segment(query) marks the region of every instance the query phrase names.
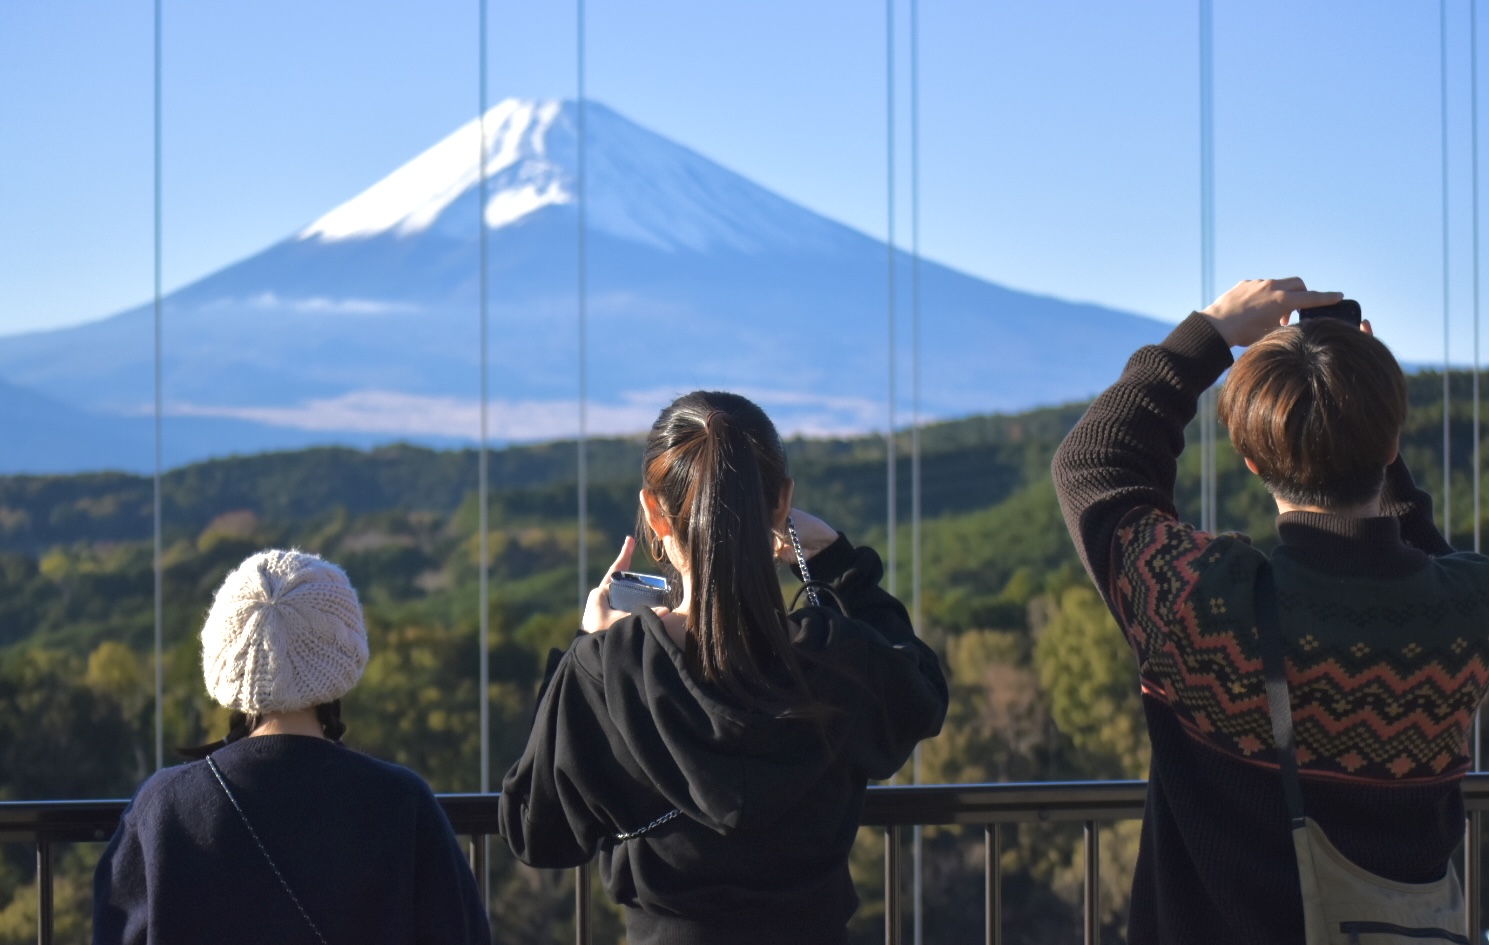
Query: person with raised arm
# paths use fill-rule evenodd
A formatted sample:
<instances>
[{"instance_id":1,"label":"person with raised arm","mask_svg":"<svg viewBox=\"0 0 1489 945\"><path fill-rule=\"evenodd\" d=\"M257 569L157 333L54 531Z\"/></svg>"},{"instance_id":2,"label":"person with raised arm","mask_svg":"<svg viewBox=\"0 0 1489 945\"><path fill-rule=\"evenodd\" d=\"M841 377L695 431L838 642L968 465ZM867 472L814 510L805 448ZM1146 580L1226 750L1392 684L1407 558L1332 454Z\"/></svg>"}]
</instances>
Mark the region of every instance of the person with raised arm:
<instances>
[{"instance_id":1,"label":"person with raised arm","mask_svg":"<svg viewBox=\"0 0 1489 945\"><path fill-rule=\"evenodd\" d=\"M1399 453L1407 402L1403 372L1369 327L1321 317L1288 325L1293 312L1340 302L1339 293L1318 292L1295 279L1244 281L1176 327L1164 342L1135 352L1118 382L1098 397L1059 448L1052 467L1064 517L1085 566L1132 647L1152 749L1148 796L1132 892L1129 939L1133 945L1465 941L1461 899L1450 860L1465 831L1460 781L1470 766L1469 732L1489 682L1489 557L1453 551L1434 524L1430 497L1415 485ZM1234 447L1276 500L1278 545L1269 557L1235 534L1209 535L1181 519L1174 498L1177 462L1201 394L1228 370L1218 409ZM1396 896L1436 897L1420 922L1349 919ZM1374 890L1339 908L1333 887L1356 880Z\"/></svg>"},{"instance_id":2,"label":"person with raised arm","mask_svg":"<svg viewBox=\"0 0 1489 945\"><path fill-rule=\"evenodd\" d=\"M869 779L887 779L905 763L917 742L939 732L949 696L938 658L914 633L903 605L880 587L880 557L793 505L795 491L777 430L757 405L736 394L696 391L665 408L647 436L637 530L670 581L665 603L624 612L613 603L617 573L629 570L634 542L628 538L604 581L590 593L579 638L551 661L526 749L502 782L500 830L519 859L533 866L573 867L599 856L601 877L611 897L625 908L628 941L635 945L830 945L846 942L846 925L858 902L847 866ZM788 609L777 572L777 560L807 565L814 602Z\"/></svg>"}]
</instances>

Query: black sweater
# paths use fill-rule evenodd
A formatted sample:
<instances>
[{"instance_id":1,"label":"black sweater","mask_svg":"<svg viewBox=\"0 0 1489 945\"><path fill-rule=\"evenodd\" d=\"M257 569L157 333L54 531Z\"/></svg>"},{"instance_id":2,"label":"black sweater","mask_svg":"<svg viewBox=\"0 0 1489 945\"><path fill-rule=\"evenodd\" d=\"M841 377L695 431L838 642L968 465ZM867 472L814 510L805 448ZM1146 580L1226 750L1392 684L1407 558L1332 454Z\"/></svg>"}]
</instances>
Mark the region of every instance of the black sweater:
<instances>
[{"instance_id":1,"label":"black sweater","mask_svg":"<svg viewBox=\"0 0 1489 945\"><path fill-rule=\"evenodd\" d=\"M808 686L830 713L821 725L749 711L691 676L681 652L653 613L639 613L572 643L542 695L526 751L503 780L500 829L519 858L533 866L564 867L585 863L597 854L607 890L626 910L631 945L667 943L826 945L844 940L846 923L858 904L846 862L856 834L867 780L887 778L900 768L918 740L938 733L947 705L947 688L936 655L915 637L902 604L878 587L883 568L873 549L852 547L842 536L811 560L813 578L834 582L852 620L827 605L793 613ZM675 808L682 814L632 840L616 836L637 831Z\"/></svg>"},{"instance_id":2,"label":"black sweater","mask_svg":"<svg viewBox=\"0 0 1489 945\"><path fill-rule=\"evenodd\" d=\"M242 738L212 755L249 820L297 898L328 942L364 945L484 945L490 941L489 924L472 875L446 817L426 784L414 773L322 739L288 734ZM315 936L272 871L204 760L158 771L136 793L96 870L94 902L94 945L264 945L316 945Z\"/></svg>"},{"instance_id":3,"label":"black sweater","mask_svg":"<svg viewBox=\"0 0 1489 945\"><path fill-rule=\"evenodd\" d=\"M1148 799L1133 886L1129 938L1132 944L1302 943L1303 934L1298 874L1273 751L1253 606L1254 581L1264 556L1239 535L1208 536L1178 519L1173 496L1177 459L1199 396L1233 362L1227 345L1202 316L1192 315L1161 344L1137 351L1118 382L1095 401L1055 455L1054 474L1066 521L1083 560L1133 648L1152 748ZM1280 544L1273 558L1306 809L1344 854L1367 870L1407 883L1442 877L1464 828L1460 781L1468 765L1466 736L1489 681L1489 557L1452 553L1433 524L1430 502L1398 459L1388 470L1381 518L1291 512L1278 518Z\"/></svg>"}]
</instances>

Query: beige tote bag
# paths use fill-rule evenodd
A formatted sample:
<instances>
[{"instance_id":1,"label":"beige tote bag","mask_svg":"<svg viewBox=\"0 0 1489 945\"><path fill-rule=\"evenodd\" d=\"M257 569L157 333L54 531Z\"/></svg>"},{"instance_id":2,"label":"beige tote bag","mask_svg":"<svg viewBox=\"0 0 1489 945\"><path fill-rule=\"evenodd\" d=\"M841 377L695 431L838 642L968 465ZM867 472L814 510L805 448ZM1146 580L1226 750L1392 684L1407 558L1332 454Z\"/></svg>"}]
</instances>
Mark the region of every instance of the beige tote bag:
<instances>
[{"instance_id":1,"label":"beige tote bag","mask_svg":"<svg viewBox=\"0 0 1489 945\"><path fill-rule=\"evenodd\" d=\"M1371 873L1349 860L1336 848L1316 822L1305 816L1297 767L1293 723L1282 648L1281 622L1270 564L1263 564L1256 585L1255 606L1271 723L1299 871L1307 945L1427 945L1432 942L1469 945L1462 886L1451 862L1440 880L1419 884L1396 882Z\"/></svg>"}]
</instances>

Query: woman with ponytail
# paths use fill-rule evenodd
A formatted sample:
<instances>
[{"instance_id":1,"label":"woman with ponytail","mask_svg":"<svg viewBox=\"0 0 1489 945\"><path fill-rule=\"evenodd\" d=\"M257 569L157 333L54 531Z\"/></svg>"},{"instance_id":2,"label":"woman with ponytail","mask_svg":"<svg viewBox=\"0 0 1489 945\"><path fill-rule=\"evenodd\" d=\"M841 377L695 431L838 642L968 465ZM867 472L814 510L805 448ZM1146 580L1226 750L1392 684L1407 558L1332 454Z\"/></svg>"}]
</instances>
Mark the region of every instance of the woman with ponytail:
<instances>
[{"instance_id":1,"label":"woman with ponytail","mask_svg":"<svg viewBox=\"0 0 1489 945\"><path fill-rule=\"evenodd\" d=\"M254 554L231 572L217 592L201 633L203 671L209 695L231 711L228 735L214 743L180 751L194 762L158 771L133 797L95 873L94 945L258 945L262 943L351 943L488 945L490 924L452 829L427 784L414 773L343 747L340 699L358 682L368 659L366 631L356 594L342 569L310 553L275 550Z\"/></svg>"},{"instance_id":2,"label":"woman with ponytail","mask_svg":"<svg viewBox=\"0 0 1489 945\"><path fill-rule=\"evenodd\" d=\"M573 867L598 855L606 889L625 910L631 945L835 945L846 941L846 924L858 904L847 865L868 780L889 778L904 764L917 742L938 732L947 707L947 687L935 654L916 638L902 604L879 587L883 567L873 549L854 546L826 523L793 507L794 489L779 435L760 407L735 394L694 391L665 408L646 439L637 530L670 583L667 605L624 614L610 606L611 575L629 569L635 540L628 538L605 580L588 597L581 633L566 654L551 655L527 748L503 781L501 829L517 857L536 867ZM801 561L810 573L809 605L790 610L783 595L776 563Z\"/></svg>"}]
</instances>

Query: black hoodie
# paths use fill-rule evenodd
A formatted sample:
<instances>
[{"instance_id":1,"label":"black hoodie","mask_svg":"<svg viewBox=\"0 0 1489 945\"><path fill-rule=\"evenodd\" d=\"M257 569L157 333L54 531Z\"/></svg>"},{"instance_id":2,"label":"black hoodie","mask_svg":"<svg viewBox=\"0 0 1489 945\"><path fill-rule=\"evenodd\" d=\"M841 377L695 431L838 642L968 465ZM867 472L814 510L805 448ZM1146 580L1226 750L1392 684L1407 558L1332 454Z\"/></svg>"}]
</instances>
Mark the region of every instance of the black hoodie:
<instances>
[{"instance_id":1,"label":"black hoodie","mask_svg":"<svg viewBox=\"0 0 1489 945\"><path fill-rule=\"evenodd\" d=\"M847 866L868 779L886 779L901 767L919 740L938 733L947 708L948 689L936 655L916 638L903 606L877 585L884 569L872 548L855 548L842 536L811 560L814 579L831 582L851 618L839 613L825 592L822 605L793 612L802 667L813 695L827 711L822 721L781 718L742 707L720 691L691 677L683 655L654 613L635 613L604 631L578 638L558 663L541 695L527 749L502 781L501 830L519 860L538 867L571 867L599 855L602 878L612 898L626 907L631 945L840 943L858 902ZM624 841L616 835L636 833L675 809L679 815Z\"/></svg>"}]
</instances>

